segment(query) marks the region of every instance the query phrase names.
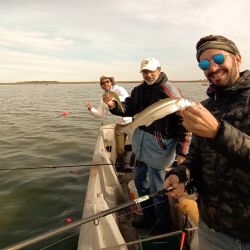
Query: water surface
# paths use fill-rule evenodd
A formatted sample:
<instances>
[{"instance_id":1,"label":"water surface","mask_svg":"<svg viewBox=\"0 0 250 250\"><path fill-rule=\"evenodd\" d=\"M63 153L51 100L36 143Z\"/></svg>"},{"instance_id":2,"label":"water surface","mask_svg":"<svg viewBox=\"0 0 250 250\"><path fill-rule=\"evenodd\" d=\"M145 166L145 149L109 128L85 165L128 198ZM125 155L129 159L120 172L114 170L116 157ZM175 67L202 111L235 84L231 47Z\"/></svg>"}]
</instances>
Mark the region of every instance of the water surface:
<instances>
[{"instance_id":1,"label":"water surface","mask_svg":"<svg viewBox=\"0 0 250 250\"><path fill-rule=\"evenodd\" d=\"M56 228L65 224L65 219L69 217L76 220L81 218L88 178L89 167L62 168L50 169L42 167L84 164L91 164L92 156L99 127L103 120L94 118L89 114L84 104L84 99L91 101L96 105L102 96L102 92L98 84L29 84L25 85L0 85L0 112L1 116L0 125L0 205L0 248ZM206 87L198 83L175 83L186 97L198 101L204 99ZM46 247L56 241L62 240L66 235L30 247L29 249L76 249L78 236L67 239L60 244L54 244L50 248ZM119 84L130 91L136 84ZM34 170L10 170L14 168L38 168ZM64 111L68 111L69 115L65 117L57 117ZM103 121L106 123L112 121L111 115ZM77 229L73 232L68 232L67 237L79 231Z\"/></svg>"}]
</instances>

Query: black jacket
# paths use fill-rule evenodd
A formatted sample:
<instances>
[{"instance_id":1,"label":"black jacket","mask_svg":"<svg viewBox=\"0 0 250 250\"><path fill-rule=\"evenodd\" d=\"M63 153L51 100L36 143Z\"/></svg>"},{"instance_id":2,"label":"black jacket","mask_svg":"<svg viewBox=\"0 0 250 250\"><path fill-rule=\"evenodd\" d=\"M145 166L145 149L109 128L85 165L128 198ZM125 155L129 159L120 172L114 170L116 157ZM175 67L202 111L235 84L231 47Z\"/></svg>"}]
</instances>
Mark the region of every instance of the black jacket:
<instances>
[{"instance_id":1,"label":"black jacket","mask_svg":"<svg viewBox=\"0 0 250 250\"><path fill-rule=\"evenodd\" d=\"M217 88L211 85L207 94L211 97L202 103L215 117L221 121L221 125L217 134L214 139L201 138L193 135L189 153L183 164L175 170L168 173L169 176L172 173L177 174L183 182L187 179L186 172L188 168L190 172L190 181L192 185L196 187L199 195L200 217L209 227L221 232L242 240L250 240L250 135L250 71L246 71L241 74L240 80L230 88L224 89Z\"/></svg>"}]
</instances>

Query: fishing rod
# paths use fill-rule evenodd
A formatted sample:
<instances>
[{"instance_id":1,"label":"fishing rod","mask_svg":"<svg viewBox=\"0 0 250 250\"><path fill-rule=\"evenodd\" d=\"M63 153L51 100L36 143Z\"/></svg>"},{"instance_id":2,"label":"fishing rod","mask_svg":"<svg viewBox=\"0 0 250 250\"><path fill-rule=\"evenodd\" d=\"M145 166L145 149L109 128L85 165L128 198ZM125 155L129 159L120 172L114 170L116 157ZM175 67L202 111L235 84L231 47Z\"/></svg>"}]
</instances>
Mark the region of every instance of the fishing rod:
<instances>
[{"instance_id":1,"label":"fishing rod","mask_svg":"<svg viewBox=\"0 0 250 250\"><path fill-rule=\"evenodd\" d=\"M16 170L32 170L45 169L49 169L66 168L83 167L100 166L117 165L129 164L129 162L126 162L122 163L115 163L99 164L84 164L68 165L58 165L43 167L34 167L18 168L0 168L0 171L5 170L11 170L9 171Z\"/></svg>"},{"instance_id":2,"label":"fishing rod","mask_svg":"<svg viewBox=\"0 0 250 250\"><path fill-rule=\"evenodd\" d=\"M41 241L52 237L65 232L71 229L76 227L87 223L91 221L95 221L102 217L104 217L111 214L119 211L123 209L150 199L154 197L174 190L174 188L170 187L161 190L157 192L143 196L131 201L129 201L115 207L107 209L101 212L83 219L81 219L77 221L70 224L66 225L45 233L43 233L34 237L15 244L7 247L3 249L7 250L17 250L32 245Z\"/></svg>"},{"instance_id":3,"label":"fishing rod","mask_svg":"<svg viewBox=\"0 0 250 250\"><path fill-rule=\"evenodd\" d=\"M141 239L127 242L122 244L117 245L109 246L102 248L102 250L110 250L112 249L117 250L118 248L120 249L122 247L126 247L137 244L141 244L143 242L147 242L155 240L164 238L169 237L176 235L178 235L182 233L182 230L177 230L179 231L174 231L169 233L159 234L161 235L156 235ZM199 229L197 228L199 227L194 227L190 228L188 228L187 227L186 232L191 232Z\"/></svg>"}]
</instances>

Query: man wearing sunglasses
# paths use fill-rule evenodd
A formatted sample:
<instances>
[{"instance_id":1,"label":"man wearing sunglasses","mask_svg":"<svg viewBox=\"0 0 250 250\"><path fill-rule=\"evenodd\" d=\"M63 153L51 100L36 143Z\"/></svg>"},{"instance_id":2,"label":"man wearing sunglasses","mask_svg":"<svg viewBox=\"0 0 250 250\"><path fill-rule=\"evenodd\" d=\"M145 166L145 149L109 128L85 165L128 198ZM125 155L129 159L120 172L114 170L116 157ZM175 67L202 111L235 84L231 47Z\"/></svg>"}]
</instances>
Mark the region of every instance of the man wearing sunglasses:
<instances>
[{"instance_id":1,"label":"man wearing sunglasses","mask_svg":"<svg viewBox=\"0 0 250 250\"><path fill-rule=\"evenodd\" d=\"M162 190L165 176L165 170L166 166L171 165L176 158L178 163L183 161L187 153L190 140L190 135L182 124L182 119L179 113L175 113L155 121L150 126L141 126L135 129L132 138L132 146L137 160L135 168L134 180L139 196L142 196ZM158 60L152 57L148 57L141 61L140 73L142 74L143 82L132 90L131 95L125 99L123 103L124 109L124 114L120 109L116 102L108 97L104 99L113 114L125 116L133 116L141 112L154 103L162 99L170 97L180 97L181 95L178 88L168 81L167 75L161 71L161 66ZM143 217L136 218L132 221L132 225L137 228L151 227L156 231L153 233L163 233L171 230L171 226L170 213L167 200L164 194L149 201L142 202L141 205L143 209Z\"/></svg>"},{"instance_id":2,"label":"man wearing sunglasses","mask_svg":"<svg viewBox=\"0 0 250 250\"><path fill-rule=\"evenodd\" d=\"M116 164L116 168L117 172L130 172L133 170L132 169L124 164L125 162L125 148L126 134L120 131L123 127L123 126L132 121L132 117L127 117L115 116L115 120L116 124L115 129L115 133L116 151L117 155ZM100 77L100 85L106 94L108 91L112 91L117 94L121 101L124 101L127 96L128 96L128 92L122 87L115 84L114 77L110 76L104 76L104 75ZM99 106L99 108L97 109L93 107L92 103L88 102L86 102L86 106L90 112L93 116L99 118L103 118L106 114L108 109L102 99L101 100Z\"/></svg>"},{"instance_id":3,"label":"man wearing sunglasses","mask_svg":"<svg viewBox=\"0 0 250 250\"><path fill-rule=\"evenodd\" d=\"M185 161L175 169L169 172L165 181L165 188L170 186L177 188L167 195L179 199L184 195L184 183L188 182L196 189L199 196L198 202L200 214L199 232L199 242L201 250L220 249L250 249L250 115L250 70L240 72L241 56L239 51L234 42L222 36L215 36L211 35L200 39L196 46L198 65L201 69L210 83L207 93L209 97L200 104L190 106L182 112L184 126L193 133L190 149Z\"/></svg>"}]
</instances>

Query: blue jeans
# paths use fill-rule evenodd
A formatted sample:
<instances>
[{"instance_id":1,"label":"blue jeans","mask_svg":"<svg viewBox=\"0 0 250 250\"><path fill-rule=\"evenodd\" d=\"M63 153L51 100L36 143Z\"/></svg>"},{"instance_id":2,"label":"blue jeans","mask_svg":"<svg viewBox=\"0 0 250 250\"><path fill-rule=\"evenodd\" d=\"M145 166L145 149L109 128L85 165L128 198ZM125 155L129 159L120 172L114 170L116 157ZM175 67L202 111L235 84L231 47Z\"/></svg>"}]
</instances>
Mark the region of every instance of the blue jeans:
<instances>
[{"instance_id":1,"label":"blue jeans","mask_svg":"<svg viewBox=\"0 0 250 250\"><path fill-rule=\"evenodd\" d=\"M201 221L199 225L198 231L199 237L199 243L200 249L205 250L250 250L250 240L245 242L243 242L237 239L231 237L227 235L220 232L217 232L212 229L209 228L205 223Z\"/></svg>"},{"instance_id":2,"label":"blue jeans","mask_svg":"<svg viewBox=\"0 0 250 250\"><path fill-rule=\"evenodd\" d=\"M135 167L134 176L134 180L137 191L139 196L145 195L159 191L163 189L163 184L165 176L165 171L153 168L149 166L143 162L139 161ZM148 201L143 202L140 204L143 210L144 215L145 219L151 220L154 219L155 224L157 221L157 227L158 231L162 232L166 232L170 230L171 224L171 220L168 200L166 195L163 194L155 197Z\"/></svg>"}]
</instances>

